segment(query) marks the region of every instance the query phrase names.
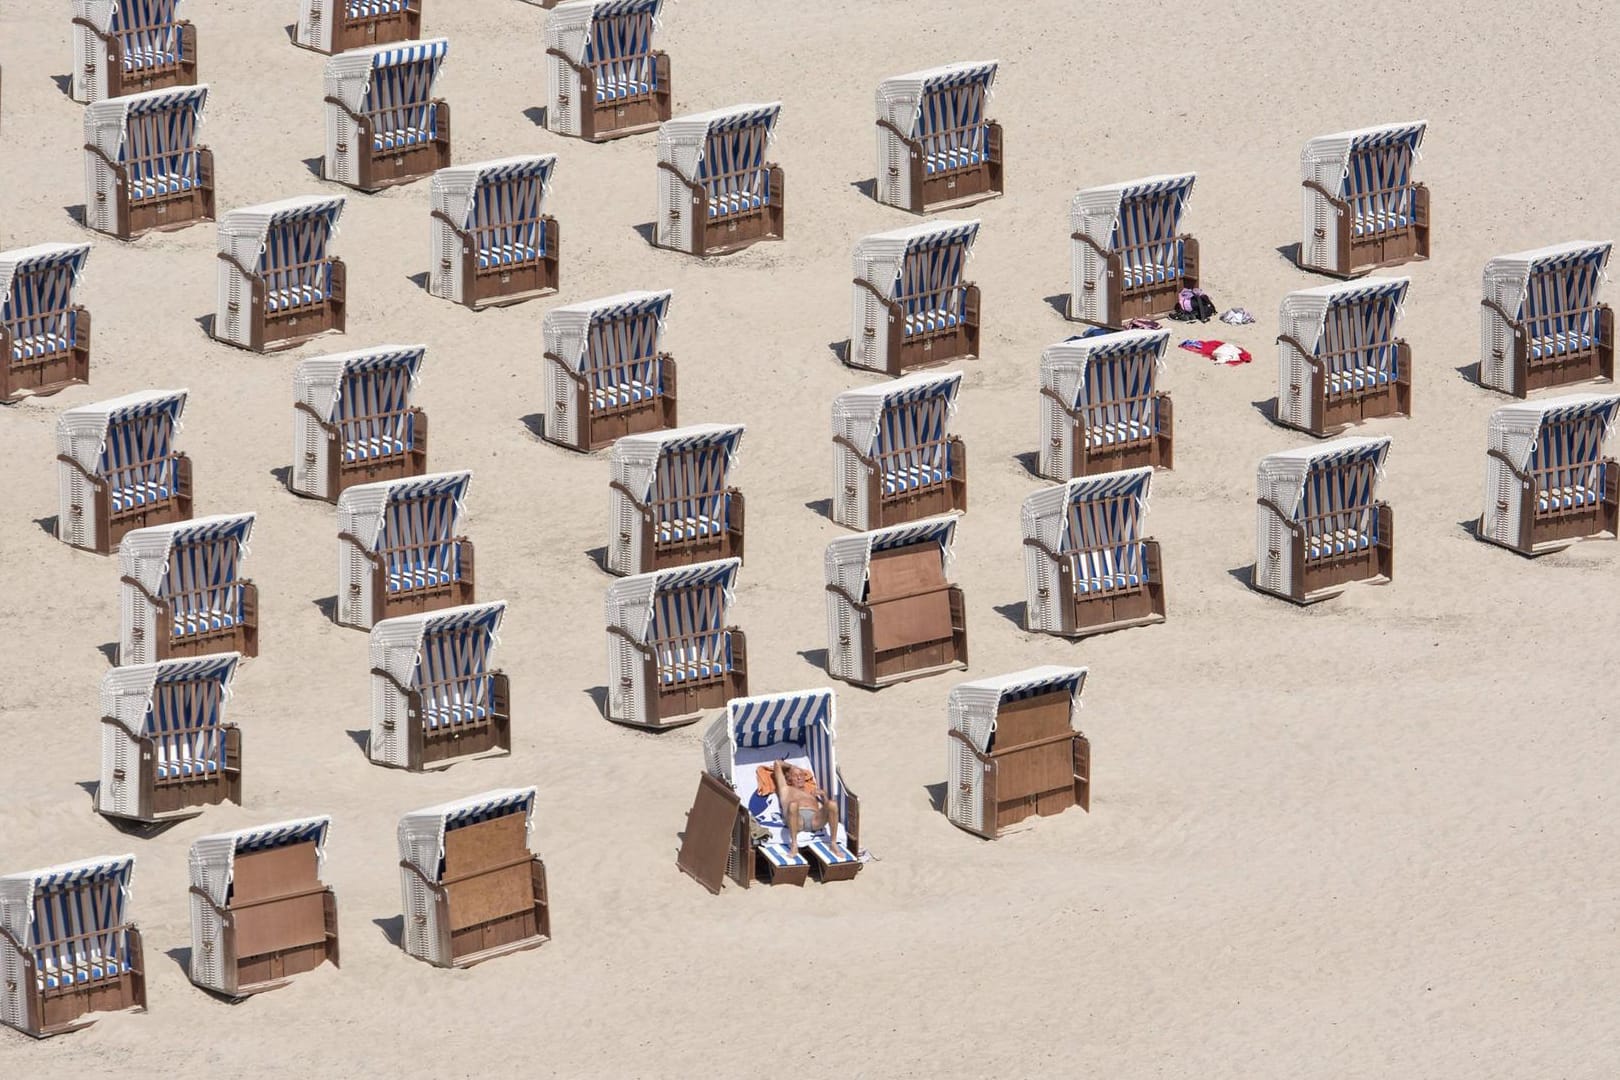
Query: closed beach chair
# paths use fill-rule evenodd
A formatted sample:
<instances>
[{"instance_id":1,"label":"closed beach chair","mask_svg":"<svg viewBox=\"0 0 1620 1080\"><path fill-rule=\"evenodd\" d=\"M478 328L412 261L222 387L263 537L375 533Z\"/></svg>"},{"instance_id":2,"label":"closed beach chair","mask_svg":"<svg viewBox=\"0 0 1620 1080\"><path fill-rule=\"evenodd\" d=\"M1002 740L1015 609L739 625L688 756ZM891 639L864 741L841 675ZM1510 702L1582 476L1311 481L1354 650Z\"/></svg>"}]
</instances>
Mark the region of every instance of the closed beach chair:
<instances>
[{"instance_id":1,"label":"closed beach chair","mask_svg":"<svg viewBox=\"0 0 1620 1080\"><path fill-rule=\"evenodd\" d=\"M1428 259L1430 251L1430 203L1428 187L1413 180L1413 167L1426 130L1426 120L1354 130L1310 139L1301 150L1303 221L1298 261L1300 268L1340 277L1354 277L1376 268Z\"/></svg>"},{"instance_id":2,"label":"closed beach chair","mask_svg":"<svg viewBox=\"0 0 1620 1080\"><path fill-rule=\"evenodd\" d=\"M1199 241L1180 231L1182 218L1194 187L1196 173L1160 175L1082 190L1071 201L1071 290L1068 315L1071 319L1105 327L1122 328L1132 319L1156 319L1176 309L1180 291L1200 287Z\"/></svg>"},{"instance_id":3,"label":"closed beach chair","mask_svg":"<svg viewBox=\"0 0 1620 1080\"><path fill-rule=\"evenodd\" d=\"M715 894L729 878L746 889L755 879L771 884L803 885L813 868L819 881L851 880L861 869L859 800L842 779L835 748L836 709L833 691L826 688L733 699L706 732L703 742L705 769L686 823L677 866ZM785 818L769 771L777 760L811 772L815 786L837 805L837 835L830 838L824 828L813 833L796 829Z\"/></svg>"},{"instance_id":4,"label":"closed beach chair","mask_svg":"<svg viewBox=\"0 0 1620 1080\"><path fill-rule=\"evenodd\" d=\"M230 651L249 657L258 655L258 588L242 571L256 517L254 513L211 516L135 530L125 534L119 548L121 603L119 662L128 666Z\"/></svg>"},{"instance_id":5,"label":"closed beach chair","mask_svg":"<svg viewBox=\"0 0 1620 1080\"><path fill-rule=\"evenodd\" d=\"M620 438L612 447L609 526L606 567L611 574L628 575L711 560L743 557L745 502L741 492L729 485L744 425L706 424Z\"/></svg>"},{"instance_id":6,"label":"closed beach chair","mask_svg":"<svg viewBox=\"0 0 1620 1080\"><path fill-rule=\"evenodd\" d=\"M376 764L419 771L431 765L442 768L476 754L506 755L511 752L510 685L505 673L493 667L492 659L506 605L500 601L383 620L370 633L372 712L368 757Z\"/></svg>"},{"instance_id":7,"label":"closed beach chair","mask_svg":"<svg viewBox=\"0 0 1620 1080\"><path fill-rule=\"evenodd\" d=\"M665 53L652 47L664 0L577 0L557 6L545 23L548 87L547 127L555 133L602 141L648 131L671 118L670 61Z\"/></svg>"},{"instance_id":8,"label":"closed beach chair","mask_svg":"<svg viewBox=\"0 0 1620 1080\"><path fill-rule=\"evenodd\" d=\"M197 140L209 87L197 85L109 98L88 105L85 110L86 226L122 240L134 240L149 231L175 230L215 217L214 154Z\"/></svg>"},{"instance_id":9,"label":"closed beach chair","mask_svg":"<svg viewBox=\"0 0 1620 1080\"><path fill-rule=\"evenodd\" d=\"M339 964L339 939L335 892L324 880L325 847L331 819L323 815L201 837L192 844L189 855L192 946L188 972L192 983L233 1000L286 986L294 976L328 963Z\"/></svg>"},{"instance_id":10,"label":"closed beach chair","mask_svg":"<svg viewBox=\"0 0 1620 1080\"><path fill-rule=\"evenodd\" d=\"M627 577L611 585L606 596L608 677L605 713L610 721L659 730L695 722L702 711L724 707L727 701L747 694L746 637L731 621L734 582L741 560L732 558Z\"/></svg>"},{"instance_id":11,"label":"closed beach chair","mask_svg":"<svg viewBox=\"0 0 1620 1080\"><path fill-rule=\"evenodd\" d=\"M197 36L193 24L177 17L183 0L73 0L74 65L71 87L74 100L86 103L177 86L195 85L197 81Z\"/></svg>"},{"instance_id":12,"label":"closed beach chair","mask_svg":"<svg viewBox=\"0 0 1620 1080\"><path fill-rule=\"evenodd\" d=\"M296 494L335 502L348 487L421 476L427 469L428 420L423 410L411 403L426 345L382 345L371 348L307 359L300 363L294 374L294 433L293 462L287 485Z\"/></svg>"},{"instance_id":13,"label":"closed beach chair","mask_svg":"<svg viewBox=\"0 0 1620 1080\"><path fill-rule=\"evenodd\" d=\"M346 331L346 269L343 261L328 252L346 201L343 196L304 196L229 211L218 221L218 293L212 335L217 340L261 353L294 347L322 334Z\"/></svg>"},{"instance_id":14,"label":"closed beach chair","mask_svg":"<svg viewBox=\"0 0 1620 1080\"><path fill-rule=\"evenodd\" d=\"M968 655L963 590L948 580L958 515L950 514L837 539L827 546L825 557L828 628L827 670L833 677L872 689L968 666Z\"/></svg>"},{"instance_id":15,"label":"closed beach chair","mask_svg":"<svg viewBox=\"0 0 1620 1080\"><path fill-rule=\"evenodd\" d=\"M192 517L192 473L190 459L173 448L188 394L184 389L142 392L66 410L58 417L56 434L59 489L58 538L70 545L101 554L111 554L126 533L134 529L188 520Z\"/></svg>"},{"instance_id":16,"label":"closed beach chair","mask_svg":"<svg viewBox=\"0 0 1620 1080\"><path fill-rule=\"evenodd\" d=\"M621 437L668 429L677 425L677 371L675 359L662 350L662 338L673 293L667 290L631 292L551 309L542 321L546 397L543 434L547 440L581 452L606 447Z\"/></svg>"},{"instance_id":17,"label":"closed beach chair","mask_svg":"<svg viewBox=\"0 0 1620 1080\"><path fill-rule=\"evenodd\" d=\"M1319 437L1331 436L1368 419L1411 415L1411 353L1406 341L1394 335L1410 283L1407 278L1371 278L1287 293L1280 305L1277 421Z\"/></svg>"},{"instance_id":18,"label":"closed beach chair","mask_svg":"<svg viewBox=\"0 0 1620 1080\"><path fill-rule=\"evenodd\" d=\"M658 134L658 214L655 224L654 245L699 256L731 253L761 240L781 240L784 234L784 174L782 168L768 160L781 103L747 104L665 120Z\"/></svg>"},{"instance_id":19,"label":"closed beach chair","mask_svg":"<svg viewBox=\"0 0 1620 1080\"><path fill-rule=\"evenodd\" d=\"M956 826L993 840L1029 817L1054 815L1076 805L1090 812L1090 743L1077 726L1087 668L1042 666L988 679L962 683L952 688L948 700L949 721L946 814Z\"/></svg>"},{"instance_id":20,"label":"closed beach chair","mask_svg":"<svg viewBox=\"0 0 1620 1080\"><path fill-rule=\"evenodd\" d=\"M397 827L404 920L400 944L408 954L440 967L465 967L544 944L551 936L546 867L534 844L533 812L536 788L494 790L404 814Z\"/></svg>"},{"instance_id":21,"label":"closed beach chair","mask_svg":"<svg viewBox=\"0 0 1620 1080\"><path fill-rule=\"evenodd\" d=\"M1620 534L1620 465L1604 451L1620 410L1620 394L1580 394L1498 408L1489 419L1483 512L1475 533L1480 539L1505 546L1526 555L1537 555L1567 547L1578 539Z\"/></svg>"},{"instance_id":22,"label":"closed beach chair","mask_svg":"<svg viewBox=\"0 0 1620 1080\"><path fill-rule=\"evenodd\" d=\"M831 515L837 523L863 531L967 509L967 462L964 441L949 431L961 382L960 372L912 375L877 385L846 391L833 400L832 421L834 449L834 495Z\"/></svg>"},{"instance_id":23,"label":"closed beach chair","mask_svg":"<svg viewBox=\"0 0 1620 1080\"><path fill-rule=\"evenodd\" d=\"M1144 467L1073 479L1058 487L1046 488L1026 498L1021 509L1026 588L1025 626L1027 630L1074 638L1165 621L1167 613L1159 542L1144 536L1153 469Z\"/></svg>"},{"instance_id":24,"label":"closed beach chair","mask_svg":"<svg viewBox=\"0 0 1620 1080\"><path fill-rule=\"evenodd\" d=\"M1258 516L1256 561L1252 574L1252 587L1301 604L1309 604L1338 595L1349 582L1391 580L1393 572L1393 514L1388 505L1375 499L1391 440L1384 438L1342 438L1310 447L1271 454L1260 462L1258 473Z\"/></svg>"},{"instance_id":25,"label":"closed beach chair","mask_svg":"<svg viewBox=\"0 0 1620 1080\"><path fill-rule=\"evenodd\" d=\"M1078 477L1140 467L1172 468L1174 420L1170 396L1157 388L1170 335L1168 330L1128 330L1090 337L1076 338L1047 347L1042 354L1040 370L1041 439L1037 470L1041 477L1061 482Z\"/></svg>"},{"instance_id":26,"label":"closed beach chair","mask_svg":"<svg viewBox=\"0 0 1620 1080\"><path fill-rule=\"evenodd\" d=\"M295 44L321 53L338 54L349 50L417 40L421 35L422 0L300 0L300 11L295 32Z\"/></svg>"},{"instance_id":27,"label":"closed beach chair","mask_svg":"<svg viewBox=\"0 0 1620 1080\"><path fill-rule=\"evenodd\" d=\"M323 167L324 178L367 192L419 179L451 164L450 106L432 95L449 44L447 39L437 38L412 43L361 48L334 55L326 64L324 80L327 144Z\"/></svg>"},{"instance_id":28,"label":"closed beach chair","mask_svg":"<svg viewBox=\"0 0 1620 1080\"><path fill-rule=\"evenodd\" d=\"M100 779L96 793L96 809L106 817L150 824L198 816L208 806L226 802L241 803L241 731L226 719L227 704L241 656L229 653L116 667L106 673L101 686L102 740Z\"/></svg>"},{"instance_id":29,"label":"closed beach chair","mask_svg":"<svg viewBox=\"0 0 1620 1080\"><path fill-rule=\"evenodd\" d=\"M91 245L49 243L0 253L0 402L10 402L29 395L47 395L89 381L91 315L78 301L78 288Z\"/></svg>"},{"instance_id":30,"label":"closed beach chair","mask_svg":"<svg viewBox=\"0 0 1620 1080\"><path fill-rule=\"evenodd\" d=\"M877 160L876 197L881 203L920 213L972 204L1004 193L1003 134L1001 124L988 118L987 111L998 63L990 61L951 64L884 79L877 90Z\"/></svg>"},{"instance_id":31,"label":"closed beach chair","mask_svg":"<svg viewBox=\"0 0 1620 1080\"><path fill-rule=\"evenodd\" d=\"M147 1002L141 933L128 916L134 855L107 856L0 877L0 1021L37 1039L83 1028L95 1021L86 1014L137 1008L144 1011Z\"/></svg>"},{"instance_id":32,"label":"closed beach chair","mask_svg":"<svg viewBox=\"0 0 1620 1080\"><path fill-rule=\"evenodd\" d=\"M1580 241L1500 256L1489 261L1484 270L1479 381L1483 385L1522 399L1531 391L1597 379L1614 379L1614 315L1609 305L1596 300L1612 247L1611 243Z\"/></svg>"},{"instance_id":33,"label":"closed beach chair","mask_svg":"<svg viewBox=\"0 0 1620 1080\"><path fill-rule=\"evenodd\" d=\"M852 330L846 360L851 366L897 376L908 370L980 355L980 290L964 276L979 226L978 220L932 222L865 237L855 245Z\"/></svg>"},{"instance_id":34,"label":"closed beach chair","mask_svg":"<svg viewBox=\"0 0 1620 1080\"><path fill-rule=\"evenodd\" d=\"M430 196L433 252L428 284L430 293L475 309L512 304L557 292L559 284L560 229L555 219L544 212L556 160L555 155L524 155L441 169L433 175Z\"/></svg>"},{"instance_id":35,"label":"closed beach chair","mask_svg":"<svg viewBox=\"0 0 1620 1080\"><path fill-rule=\"evenodd\" d=\"M339 525L337 623L365 630L380 620L469 604L474 600L474 549L471 540L459 534L471 472L459 471L353 486L340 493L337 504Z\"/></svg>"}]
</instances>

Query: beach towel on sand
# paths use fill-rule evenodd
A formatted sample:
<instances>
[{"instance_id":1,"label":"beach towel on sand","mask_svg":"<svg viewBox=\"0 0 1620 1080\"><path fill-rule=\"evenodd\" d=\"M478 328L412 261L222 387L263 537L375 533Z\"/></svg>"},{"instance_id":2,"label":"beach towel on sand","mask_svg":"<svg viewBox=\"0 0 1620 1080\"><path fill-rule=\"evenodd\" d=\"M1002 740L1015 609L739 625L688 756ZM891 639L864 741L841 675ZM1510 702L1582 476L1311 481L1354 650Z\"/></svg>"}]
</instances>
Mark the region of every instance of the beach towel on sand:
<instances>
[{"instance_id":1,"label":"beach towel on sand","mask_svg":"<svg viewBox=\"0 0 1620 1080\"><path fill-rule=\"evenodd\" d=\"M1251 362L1252 358L1248 352L1233 344L1218 340L1184 340L1178 345L1182 349L1200 354L1226 366L1234 366Z\"/></svg>"}]
</instances>

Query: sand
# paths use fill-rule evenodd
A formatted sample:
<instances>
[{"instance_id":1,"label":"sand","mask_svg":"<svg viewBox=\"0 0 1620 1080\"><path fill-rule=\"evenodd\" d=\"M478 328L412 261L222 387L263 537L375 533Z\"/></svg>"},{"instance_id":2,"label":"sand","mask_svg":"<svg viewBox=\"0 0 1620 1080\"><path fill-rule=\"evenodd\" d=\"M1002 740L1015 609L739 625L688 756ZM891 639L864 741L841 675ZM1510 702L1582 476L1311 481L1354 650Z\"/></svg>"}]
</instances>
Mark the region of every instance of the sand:
<instances>
[{"instance_id":1,"label":"sand","mask_svg":"<svg viewBox=\"0 0 1620 1080\"><path fill-rule=\"evenodd\" d=\"M91 238L83 298L96 319L92 384L2 410L0 873L105 853L136 852L133 911L146 936L150 1008L44 1044L0 1032L0 1075L149 1075L757 1077L779 1067L817 1076L1608 1077L1620 1070L1620 837L1610 820L1620 756L1612 692L1620 550L1593 542L1532 562L1473 540L1463 524L1480 512L1485 419L1502 401L1458 372L1477 357L1479 269L1492 254L1611 232L1620 215L1609 142L1615 96L1601 46L1620 24L1602 5L1482 3L1452 17L1386 1L1339 9L1239 2L1217 16L1190 4L671 0L660 42L672 58L678 113L761 99L785 102L775 153L787 174L788 240L708 263L649 248L655 137L586 146L539 128L543 12L514 0L428 1L427 32L452 39L440 92L453 106L457 162L538 150L560 155L551 210L563 225L561 295L479 315L427 296L428 184L350 197L336 249L349 266L350 333L267 357L216 346L202 332L216 289L212 225L123 244L82 230L81 110L60 89L72 57L66 4L10 5L1 20L0 247ZM828 345L847 337L851 246L859 236L912 221L859 190L874 173L872 92L883 75L980 56L1002 60L993 113L1006 126L1008 196L953 216L984 220L971 275L984 290L984 358L967 362L957 424L970 455L971 507L959 531L956 577L966 591L974 677L1050 662L1089 666L1083 723L1094 744L1094 803L990 844L955 829L933 804L945 776L947 675L873 693L839 686L839 753L876 859L852 884L706 893L673 866L679 833L701 770L700 727L650 736L604 722L589 693L607 678L601 600L610 581L587 554L607 542L607 460L541 444L540 318L549 307L638 287L675 289L666 345L681 363L681 420L747 423L737 480L749 497L748 558L736 599L756 693L825 685L822 550L831 538L831 398L876 377L840 367ZM1247 346L1257 362L1231 369L1173 350L1165 382L1177 405L1176 471L1157 476L1150 528L1163 543L1170 620L1079 644L1022 633L1018 503L1034 489L1039 351L1075 331L1049 303L1068 288L1067 202L1076 188L1180 169L1200 173L1189 216L1216 302L1250 307L1258 325L1194 328ZM181 445L195 461L197 513L258 512L250 571L262 591L262 655L242 667L231 711L245 732L246 805L217 807L154 838L126 837L93 813L99 686L117 630L117 561L71 550L48 534L57 499L52 423L63 407L174 385L192 391ZM1397 579L1304 611L1248 591L1255 463L1308 438L1271 425L1255 405L1274 396L1276 303L1287 290L1318 284L1277 252L1298 239L1297 150L1321 132L1422 116L1431 123L1421 175L1434 191L1434 260L1407 268L1416 417L1366 425L1395 439L1383 492L1397 515ZM513 680L515 754L426 776L372 767L352 735L368 724L366 636L330 624L317 604L335 591L332 508L290 496L273 474L290 462L290 375L300 357L388 342L429 344L418 400L433 418L432 468L474 470L467 529L478 545L479 597L510 602L500 662ZM531 783L553 893L554 942L468 971L437 971L399 951L395 824L402 811L499 786ZM185 853L197 835L315 812L334 816L327 868L340 902L343 964L234 1007L189 985ZM194 3L221 209L328 190L308 166L323 150L321 58L288 43L294 3Z\"/></svg>"}]
</instances>

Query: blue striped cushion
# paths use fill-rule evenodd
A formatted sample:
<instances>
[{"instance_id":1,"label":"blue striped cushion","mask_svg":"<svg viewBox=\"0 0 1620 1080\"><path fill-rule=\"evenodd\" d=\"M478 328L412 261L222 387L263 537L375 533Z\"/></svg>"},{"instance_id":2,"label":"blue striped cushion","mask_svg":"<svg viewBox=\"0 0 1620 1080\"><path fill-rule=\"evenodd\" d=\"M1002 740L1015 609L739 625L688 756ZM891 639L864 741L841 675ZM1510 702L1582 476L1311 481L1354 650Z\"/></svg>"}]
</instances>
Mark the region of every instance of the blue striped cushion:
<instances>
[{"instance_id":1,"label":"blue striped cushion","mask_svg":"<svg viewBox=\"0 0 1620 1080\"><path fill-rule=\"evenodd\" d=\"M173 618L173 633L177 636L185 636L220 630L235 626L239 618L234 613L216 610L178 613Z\"/></svg>"},{"instance_id":2,"label":"blue striped cushion","mask_svg":"<svg viewBox=\"0 0 1620 1080\"><path fill-rule=\"evenodd\" d=\"M1136 574L1113 574L1090 578L1077 579L1075 586L1076 591L1081 594L1106 592L1118 589L1134 588L1144 583L1146 577Z\"/></svg>"},{"instance_id":3,"label":"blue striped cushion","mask_svg":"<svg viewBox=\"0 0 1620 1080\"><path fill-rule=\"evenodd\" d=\"M890 495L941 483L946 479L946 474L941 470L927 466L913 466L897 472L885 474L883 483L884 493Z\"/></svg>"},{"instance_id":4,"label":"blue striped cushion","mask_svg":"<svg viewBox=\"0 0 1620 1080\"><path fill-rule=\"evenodd\" d=\"M614 101L634 96L650 94L654 88L651 83L635 80L621 80L607 79L598 84L594 95L598 102Z\"/></svg>"},{"instance_id":5,"label":"blue striped cushion","mask_svg":"<svg viewBox=\"0 0 1620 1080\"><path fill-rule=\"evenodd\" d=\"M942 309L908 313L905 317L904 333L908 336L952 328L960 324L961 319L958 314Z\"/></svg>"},{"instance_id":6,"label":"blue striped cushion","mask_svg":"<svg viewBox=\"0 0 1620 1080\"><path fill-rule=\"evenodd\" d=\"M1358 236L1369 235L1404 227L1408 225L1411 219L1406 215L1386 212L1376 212L1368 214L1358 214L1355 219L1354 234Z\"/></svg>"},{"instance_id":7,"label":"blue striped cushion","mask_svg":"<svg viewBox=\"0 0 1620 1080\"><path fill-rule=\"evenodd\" d=\"M744 193L726 193L711 196L708 207L708 217L713 218L730 216L758 209L768 203L768 193L761 195L755 195Z\"/></svg>"},{"instance_id":8,"label":"blue striped cushion","mask_svg":"<svg viewBox=\"0 0 1620 1080\"><path fill-rule=\"evenodd\" d=\"M1164 263L1151 261L1136 265L1123 267L1122 273L1124 287L1142 287L1148 285L1161 283L1178 278L1182 272L1179 263Z\"/></svg>"},{"instance_id":9,"label":"blue striped cushion","mask_svg":"<svg viewBox=\"0 0 1620 1080\"><path fill-rule=\"evenodd\" d=\"M1354 529L1349 529L1323 535L1309 537L1307 541L1307 558L1314 559L1349 554L1367 549L1371 544L1371 536Z\"/></svg>"},{"instance_id":10,"label":"blue striped cushion","mask_svg":"<svg viewBox=\"0 0 1620 1080\"><path fill-rule=\"evenodd\" d=\"M695 539L722 534L725 530L724 522L705 516L700 515L678 521L660 522L657 529L657 541L664 543Z\"/></svg>"},{"instance_id":11,"label":"blue striped cushion","mask_svg":"<svg viewBox=\"0 0 1620 1080\"><path fill-rule=\"evenodd\" d=\"M380 16L404 11L407 6L406 0L347 0L346 11L348 19L376 18Z\"/></svg>"},{"instance_id":12,"label":"blue striped cushion","mask_svg":"<svg viewBox=\"0 0 1620 1080\"><path fill-rule=\"evenodd\" d=\"M1152 437L1153 429L1149 423L1130 420L1121 420L1086 427L1085 432L1087 445L1094 447L1140 441Z\"/></svg>"},{"instance_id":13,"label":"blue striped cushion","mask_svg":"<svg viewBox=\"0 0 1620 1080\"><path fill-rule=\"evenodd\" d=\"M1602 501L1598 492L1581 484L1537 493L1537 511L1543 513L1558 510L1565 510L1597 505Z\"/></svg>"},{"instance_id":14,"label":"blue striped cushion","mask_svg":"<svg viewBox=\"0 0 1620 1080\"><path fill-rule=\"evenodd\" d=\"M318 286L311 285L269 290L266 297L267 311L276 312L296 307L306 306L324 301L326 295L324 289Z\"/></svg>"},{"instance_id":15,"label":"blue striped cushion","mask_svg":"<svg viewBox=\"0 0 1620 1080\"><path fill-rule=\"evenodd\" d=\"M684 662L662 667L660 671L660 682L667 685L710 678L724 674L728 667L717 659L697 662Z\"/></svg>"},{"instance_id":16,"label":"blue striped cushion","mask_svg":"<svg viewBox=\"0 0 1620 1080\"><path fill-rule=\"evenodd\" d=\"M1358 367L1328 373L1327 382L1328 393L1341 393L1372 388L1376 386L1390 383L1394 379L1389 371L1374 367Z\"/></svg>"},{"instance_id":17,"label":"blue striped cushion","mask_svg":"<svg viewBox=\"0 0 1620 1080\"><path fill-rule=\"evenodd\" d=\"M35 979L39 989L55 989L87 983L105 978L112 978L130 971L131 967L128 962L114 959L96 959L72 970L64 971L49 970Z\"/></svg>"},{"instance_id":18,"label":"blue striped cushion","mask_svg":"<svg viewBox=\"0 0 1620 1080\"><path fill-rule=\"evenodd\" d=\"M195 186L195 181L190 177L172 173L159 173L148 177L132 178L130 182L130 195L132 199L137 200L157 198L190 190Z\"/></svg>"},{"instance_id":19,"label":"blue striped cushion","mask_svg":"<svg viewBox=\"0 0 1620 1080\"><path fill-rule=\"evenodd\" d=\"M426 128L407 127L394 131L376 133L373 139L373 148L377 151L400 149L431 142L435 135L435 130Z\"/></svg>"},{"instance_id":20,"label":"blue striped cushion","mask_svg":"<svg viewBox=\"0 0 1620 1080\"><path fill-rule=\"evenodd\" d=\"M843 847L823 837L817 836L810 841L808 846L813 855L821 862L827 865L837 865L858 862L858 858Z\"/></svg>"},{"instance_id":21,"label":"blue striped cushion","mask_svg":"<svg viewBox=\"0 0 1620 1080\"><path fill-rule=\"evenodd\" d=\"M785 845L777 843L767 843L760 845L759 850L773 867L801 867L809 865L803 856Z\"/></svg>"},{"instance_id":22,"label":"blue striped cushion","mask_svg":"<svg viewBox=\"0 0 1620 1080\"><path fill-rule=\"evenodd\" d=\"M544 254L540 249L522 244L505 244L482 250L478 256L478 265L481 270L496 266L504 266L537 260Z\"/></svg>"},{"instance_id":23,"label":"blue striped cushion","mask_svg":"<svg viewBox=\"0 0 1620 1080\"><path fill-rule=\"evenodd\" d=\"M624 406L654 399L658 396L657 388L633 380L628 383L610 387L599 387L593 391L593 407L598 409Z\"/></svg>"},{"instance_id":24,"label":"blue striped cushion","mask_svg":"<svg viewBox=\"0 0 1620 1080\"><path fill-rule=\"evenodd\" d=\"M388 591L395 592L434 587L450 583L456 580L453 571L422 565L389 572L387 586Z\"/></svg>"},{"instance_id":25,"label":"blue striped cushion","mask_svg":"<svg viewBox=\"0 0 1620 1080\"><path fill-rule=\"evenodd\" d=\"M487 719L490 715L489 709L484 705L468 704L447 704L438 705L429 704L424 706L424 720L428 729L458 726Z\"/></svg>"},{"instance_id":26,"label":"blue striped cushion","mask_svg":"<svg viewBox=\"0 0 1620 1080\"><path fill-rule=\"evenodd\" d=\"M181 56L177 52L137 47L126 52L122 60L123 70L132 71L170 65L178 62Z\"/></svg>"},{"instance_id":27,"label":"blue striped cushion","mask_svg":"<svg viewBox=\"0 0 1620 1080\"><path fill-rule=\"evenodd\" d=\"M936 151L925 156L925 171L929 175L977 165L985 161L986 157L982 151L964 148Z\"/></svg>"},{"instance_id":28,"label":"blue striped cushion","mask_svg":"<svg viewBox=\"0 0 1620 1080\"><path fill-rule=\"evenodd\" d=\"M113 490L110 496L111 510L117 511L155 503L168 499L171 493L167 485L154 482L142 482Z\"/></svg>"},{"instance_id":29,"label":"blue striped cushion","mask_svg":"<svg viewBox=\"0 0 1620 1080\"><path fill-rule=\"evenodd\" d=\"M156 767L156 778L161 779L173 779L195 777L201 777L218 771L220 765L215 761L194 759L164 762L159 762Z\"/></svg>"},{"instance_id":30,"label":"blue striped cushion","mask_svg":"<svg viewBox=\"0 0 1620 1080\"><path fill-rule=\"evenodd\" d=\"M13 359L28 360L68 351L72 346L71 337L50 333L14 339L12 349Z\"/></svg>"},{"instance_id":31,"label":"blue striped cushion","mask_svg":"<svg viewBox=\"0 0 1620 1080\"><path fill-rule=\"evenodd\" d=\"M378 436L356 442L345 442L343 454L345 462L354 462L360 460L369 460L403 453L409 448L403 441L385 436Z\"/></svg>"},{"instance_id":32,"label":"blue striped cushion","mask_svg":"<svg viewBox=\"0 0 1620 1080\"><path fill-rule=\"evenodd\" d=\"M1534 339L1530 347L1531 358L1543 358L1591 348L1594 343L1593 335L1584 333L1560 331L1547 336Z\"/></svg>"}]
</instances>

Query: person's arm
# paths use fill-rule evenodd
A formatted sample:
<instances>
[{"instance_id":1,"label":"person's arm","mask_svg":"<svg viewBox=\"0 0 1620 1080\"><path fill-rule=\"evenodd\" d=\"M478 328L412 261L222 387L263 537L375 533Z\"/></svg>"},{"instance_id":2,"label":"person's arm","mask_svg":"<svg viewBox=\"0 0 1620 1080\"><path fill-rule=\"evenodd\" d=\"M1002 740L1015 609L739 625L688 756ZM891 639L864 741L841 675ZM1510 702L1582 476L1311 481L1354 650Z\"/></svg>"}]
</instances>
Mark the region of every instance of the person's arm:
<instances>
[{"instance_id":1,"label":"person's arm","mask_svg":"<svg viewBox=\"0 0 1620 1080\"><path fill-rule=\"evenodd\" d=\"M773 764L773 776L779 801L779 806L785 821L788 811L788 798L789 786L782 759L778 759Z\"/></svg>"}]
</instances>

